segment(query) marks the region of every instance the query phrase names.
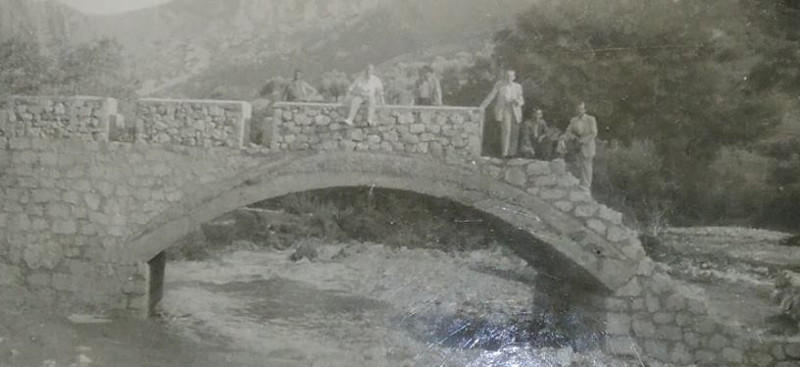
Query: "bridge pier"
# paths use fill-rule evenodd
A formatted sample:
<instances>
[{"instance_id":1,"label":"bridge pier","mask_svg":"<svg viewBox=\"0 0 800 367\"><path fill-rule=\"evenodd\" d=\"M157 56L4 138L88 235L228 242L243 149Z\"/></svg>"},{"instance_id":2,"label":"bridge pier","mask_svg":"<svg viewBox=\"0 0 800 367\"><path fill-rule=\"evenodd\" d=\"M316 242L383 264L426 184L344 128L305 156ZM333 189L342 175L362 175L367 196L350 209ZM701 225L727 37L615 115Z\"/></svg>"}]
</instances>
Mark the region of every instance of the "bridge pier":
<instances>
[{"instance_id":1,"label":"bridge pier","mask_svg":"<svg viewBox=\"0 0 800 367\"><path fill-rule=\"evenodd\" d=\"M163 251L147 262L149 273L147 299L147 315L155 315L156 307L163 297L166 267L166 255Z\"/></svg>"}]
</instances>

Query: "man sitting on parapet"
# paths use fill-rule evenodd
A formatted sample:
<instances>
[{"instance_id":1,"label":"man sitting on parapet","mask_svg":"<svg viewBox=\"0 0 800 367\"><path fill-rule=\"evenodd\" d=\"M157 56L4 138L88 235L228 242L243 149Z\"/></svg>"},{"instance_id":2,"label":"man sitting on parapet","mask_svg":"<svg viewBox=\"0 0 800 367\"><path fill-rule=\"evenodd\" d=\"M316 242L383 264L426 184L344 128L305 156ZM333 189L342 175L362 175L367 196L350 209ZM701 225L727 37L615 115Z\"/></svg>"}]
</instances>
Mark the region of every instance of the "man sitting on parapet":
<instances>
[{"instance_id":1,"label":"man sitting on parapet","mask_svg":"<svg viewBox=\"0 0 800 367\"><path fill-rule=\"evenodd\" d=\"M374 65L368 65L363 74L359 76L349 88L348 93L349 102L350 107L348 117L343 121L351 126L361 105L365 100L367 103L367 123L371 126L376 122L375 117L375 106L384 104L384 93L382 81L375 75Z\"/></svg>"},{"instance_id":2,"label":"man sitting on parapet","mask_svg":"<svg viewBox=\"0 0 800 367\"><path fill-rule=\"evenodd\" d=\"M527 120L520 124L520 133L519 152L528 158L535 158L546 159L545 156L549 156L551 152L548 149L547 133L549 128L547 123L544 118L542 109L534 108L532 118Z\"/></svg>"},{"instance_id":3,"label":"man sitting on parapet","mask_svg":"<svg viewBox=\"0 0 800 367\"><path fill-rule=\"evenodd\" d=\"M297 69L294 73L294 78L286 87L283 92L283 100L289 102L300 102L313 100L318 94L317 90L303 79L303 75L301 70Z\"/></svg>"}]
</instances>

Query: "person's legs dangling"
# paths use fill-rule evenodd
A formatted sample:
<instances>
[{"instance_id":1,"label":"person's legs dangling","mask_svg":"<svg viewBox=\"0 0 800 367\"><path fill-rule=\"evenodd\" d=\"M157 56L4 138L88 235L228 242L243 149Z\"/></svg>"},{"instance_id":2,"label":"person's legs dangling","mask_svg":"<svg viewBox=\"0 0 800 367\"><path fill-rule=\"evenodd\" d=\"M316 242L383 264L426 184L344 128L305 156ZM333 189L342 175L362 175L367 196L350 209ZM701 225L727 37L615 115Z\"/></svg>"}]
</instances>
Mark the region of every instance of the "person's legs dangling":
<instances>
[{"instance_id":1,"label":"person's legs dangling","mask_svg":"<svg viewBox=\"0 0 800 367\"><path fill-rule=\"evenodd\" d=\"M373 126L376 122L375 106L375 102L373 100L369 100L365 103L367 103L367 108L366 117L368 126Z\"/></svg>"},{"instance_id":2,"label":"person's legs dangling","mask_svg":"<svg viewBox=\"0 0 800 367\"><path fill-rule=\"evenodd\" d=\"M362 97L355 96L351 98L348 117L345 121L345 123L349 125L353 125L354 120L363 101Z\"/></svg>"}]
</instances>

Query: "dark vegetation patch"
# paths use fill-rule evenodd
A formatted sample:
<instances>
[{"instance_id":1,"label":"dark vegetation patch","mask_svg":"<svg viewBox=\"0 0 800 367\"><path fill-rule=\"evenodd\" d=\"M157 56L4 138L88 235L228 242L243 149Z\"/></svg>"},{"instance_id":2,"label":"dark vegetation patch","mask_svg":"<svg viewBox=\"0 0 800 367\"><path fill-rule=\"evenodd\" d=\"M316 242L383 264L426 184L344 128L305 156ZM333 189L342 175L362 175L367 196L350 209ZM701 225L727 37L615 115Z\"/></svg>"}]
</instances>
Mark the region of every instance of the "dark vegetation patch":
<instances>
[{"instance_id":1,"label":"dark vegetation patch","mask_svg":"<svg viewBox=\"0 0 800 367\"><path fill-rule=\"evenodd\" d=\"M354 241L379 243L392 247L423 248L434 248L449 251L462 251L486 248L502 240L503 234L485 215L473 209L446 200L400 191L365 188L342 188L293 194L257 203L219 218L203 225L201 229L183 240L181 245L170 250L171 258L197 260L209 257L215 250L248 245L242 241L248 241L259 247L287 249L310 237L333 242L345 242Z\"/></svg>"}]
</instances>

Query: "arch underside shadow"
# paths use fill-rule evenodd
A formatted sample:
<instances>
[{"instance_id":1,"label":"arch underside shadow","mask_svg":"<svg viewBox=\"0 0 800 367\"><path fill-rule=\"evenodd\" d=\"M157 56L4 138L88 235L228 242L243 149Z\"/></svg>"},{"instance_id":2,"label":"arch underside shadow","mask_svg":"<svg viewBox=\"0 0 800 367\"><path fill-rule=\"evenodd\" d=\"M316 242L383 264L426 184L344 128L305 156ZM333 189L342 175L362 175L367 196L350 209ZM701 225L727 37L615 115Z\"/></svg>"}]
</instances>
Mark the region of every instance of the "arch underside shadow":
<instances>
[{"instance_id":1,"label":"arch underside shadow","mask_svg":"<svg viewBox=\"0 0 800 367\"><path fill-rule=\"evenodd\" d=\"M369 153L343 153L318 153L288 154L278 161L273 160L234 177L223 179L206 186L198 193L189 197L152 220L141 233L125 243L122 253L106 254L107 261L130 263L147 261L172 245L199 225L238 208L264 200L299 192L342 187L372 187L407 191L452 201L479 210L508 228L513 250L539 270L573 283L614 291L628 280L609 276L602 269L610 265L636 269L627 258L606 259L605 266L592 249L570 239L570 231L583 226L580 222L525 191L491 177L480 174L478 169L444 164L431 159Z\"/></svg>"}]
</instances>

